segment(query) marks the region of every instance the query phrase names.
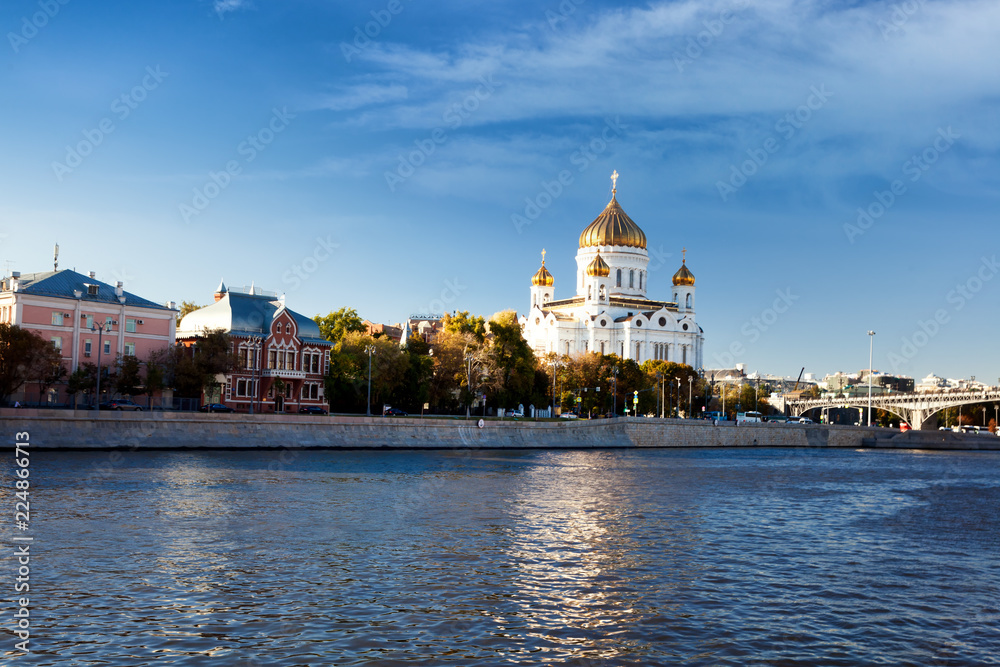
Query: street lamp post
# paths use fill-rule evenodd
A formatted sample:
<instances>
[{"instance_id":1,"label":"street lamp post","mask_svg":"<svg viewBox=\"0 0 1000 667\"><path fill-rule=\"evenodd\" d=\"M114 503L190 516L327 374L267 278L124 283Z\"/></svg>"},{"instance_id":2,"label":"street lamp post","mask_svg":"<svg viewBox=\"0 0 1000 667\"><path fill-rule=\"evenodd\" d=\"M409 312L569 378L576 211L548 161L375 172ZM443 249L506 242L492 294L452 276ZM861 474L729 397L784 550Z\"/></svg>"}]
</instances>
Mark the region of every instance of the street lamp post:
<instances>
[{"instance_id":1,"label":"street lamp post","mask_svg":"<svg viewBox=\"0 0 1000 667\"><path fill-rule=\"evenodd\" d=\"M876 331L868 330L868 334L870 338L870 350L868 382L868 407L867 426L871 427L872 392L872 371L873 349L873 339Z\"/></svg>"},{"instance_id":2,"label":"street lamp post","mask_svg":"<svg viewBox=\"0 0 1000 667\"><path fill-rule=\"evenodd\" d=\"M693 412L692 398L693 394L693 376L689 376L689 412L688 419L692 418Z\"/></svg>"},{"instance_id":3,"label":"street lamp post","mask_svg":"<svg viewBox=\"0 0 1000 667\"><path fill-rule=\"evenodd\" d=\"M723 406L722 416L723 420L727 420L726 409L726 394L727 384L725 380L723 381L722 400L722 408Z\"/></svg>"},{"instance_id":4,"label":"street lamp post","mask_svg":"<svg viewBox=\"0 0 1000 667\"><path fill-rule=\"evenodd\" d=\"M616 365L612 370L613 402L613 414L617 415L616 408L617 410L616 398L617 400L617 384L618 368Z\"/></svg>"},{"instance_id":5,"label":"street lamp post","mask_svg":"<svg viewBox=\"0 0 1000 667\"><path fill-rule=\"evenodd\" d=\"M102 343L103 333L111 331L112 322L106 322L103 324L92 324L91 331L98 334L99 338L98 353L98 359L96 385L96 404L98 411L100 408L100 393L101 371L101 360L103 344Z\"/></svg>"},{"instance_id":6,"label":"street lamp post","mask_svg":"<svg viewBox=\"0 0 1000 667\"><path fill-rule=\"evenodd\" d=\"M366 412L367 416L371 416L371 379L372 357L376 349L374 345L367 345L365 351L368 355L369 359L368 372L368 381L367 404L367 410Z\"/></svg>"}]
</instances>

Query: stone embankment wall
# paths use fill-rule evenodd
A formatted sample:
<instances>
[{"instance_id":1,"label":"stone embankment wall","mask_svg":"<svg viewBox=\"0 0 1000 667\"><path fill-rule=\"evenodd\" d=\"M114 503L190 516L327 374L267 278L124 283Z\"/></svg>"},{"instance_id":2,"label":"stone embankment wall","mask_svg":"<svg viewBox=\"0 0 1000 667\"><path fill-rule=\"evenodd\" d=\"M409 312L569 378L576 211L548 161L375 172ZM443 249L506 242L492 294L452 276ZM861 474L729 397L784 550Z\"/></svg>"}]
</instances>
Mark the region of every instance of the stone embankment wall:
<instances>
[{"instance_id":1,"label":"stone embankment wall","mask_svg":"<svg viewBox=\"0 0 1000 667\"><path fill-rule=\"evenodd\" d=\"M735 426L731 422L713 426L712 422L634 418L562 422L488 421L479 429L476 419L332 417L288 415L239 415L175 413L131 413L16 410L0 410L5 442L12 446L15 431L29 431L32 447L49 449L332 448L602 448L631 447L869 447L956 449L1000 449L1000 437L939 432L913 432L902 434L890 429L837 426L762 424Z\"/></svg>"}]
</instances>

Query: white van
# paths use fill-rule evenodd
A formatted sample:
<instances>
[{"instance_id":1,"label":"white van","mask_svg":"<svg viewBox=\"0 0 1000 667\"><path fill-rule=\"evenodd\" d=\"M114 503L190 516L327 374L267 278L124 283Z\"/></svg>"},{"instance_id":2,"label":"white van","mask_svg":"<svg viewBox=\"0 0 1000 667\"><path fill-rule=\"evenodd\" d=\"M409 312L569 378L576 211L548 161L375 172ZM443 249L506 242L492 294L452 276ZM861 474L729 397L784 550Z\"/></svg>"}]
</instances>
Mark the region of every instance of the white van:
<instances>
[{"instance_id":1,"label":"white van","mask_svg":"<svg viewBox=\"0 0 1000 667\"><path fill-rule=\"evenodd\" d=\"M753 411L749 412L745 412L737 413L737 424L746 423L760 423L763 421L763 417L761 413Z\"/></svg>"}]
</instances>

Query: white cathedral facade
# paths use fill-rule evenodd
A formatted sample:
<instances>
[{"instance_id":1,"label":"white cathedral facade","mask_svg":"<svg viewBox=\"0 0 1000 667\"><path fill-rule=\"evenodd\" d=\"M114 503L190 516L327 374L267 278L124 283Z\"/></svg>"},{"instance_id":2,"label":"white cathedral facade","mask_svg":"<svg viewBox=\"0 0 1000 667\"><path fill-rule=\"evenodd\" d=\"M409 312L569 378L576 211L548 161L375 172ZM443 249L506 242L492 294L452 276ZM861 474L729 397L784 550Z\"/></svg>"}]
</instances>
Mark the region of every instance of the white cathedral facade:
<instances>
[{"instance_id":1,"label":"white cathedral facade","mask_svg":"<svg viewBox=\"0 0 1000 667\"><path fill-rule=\"evenodd\" d=\"M701 369L704 335L695 318L695 278L686 265L686 257L673 277L672 300L649 299L649 259L645 234L617 203L616 171L613 175L612 198L602 213L582 232L576 257L577 269L572 297L557 299L554 288L555 279L545 266L545 250L542 251L542 265L532 278L530 291L531 309L520 320L524 337L539 356L549 353L568 355L590 352L618 355L641 363L650 359L673 361Z\"/></svg>"}]
</instances>

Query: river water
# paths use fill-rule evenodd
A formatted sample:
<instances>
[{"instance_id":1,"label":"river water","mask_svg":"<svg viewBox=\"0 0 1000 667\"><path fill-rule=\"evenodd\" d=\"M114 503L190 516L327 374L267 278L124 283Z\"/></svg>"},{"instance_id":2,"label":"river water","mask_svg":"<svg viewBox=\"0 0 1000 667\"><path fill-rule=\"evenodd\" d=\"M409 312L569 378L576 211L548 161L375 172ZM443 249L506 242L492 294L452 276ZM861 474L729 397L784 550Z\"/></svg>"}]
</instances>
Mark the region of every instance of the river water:
<instances>
[{"instance_id":1,"label":"river water","mask_svg":"<svg viewBox=\"0 0 1000 667\"><path fill-rule=\"evenodd\" d=\"M3 586L8 588L0 663L29 665L707 665L1000 665L1000 453L777 449L677 450L375 452L367 451L35 453L31 462L31 654L18 656L11 633L14 563L10 522L4 522Z\"/></svg>"}]
</instances>

